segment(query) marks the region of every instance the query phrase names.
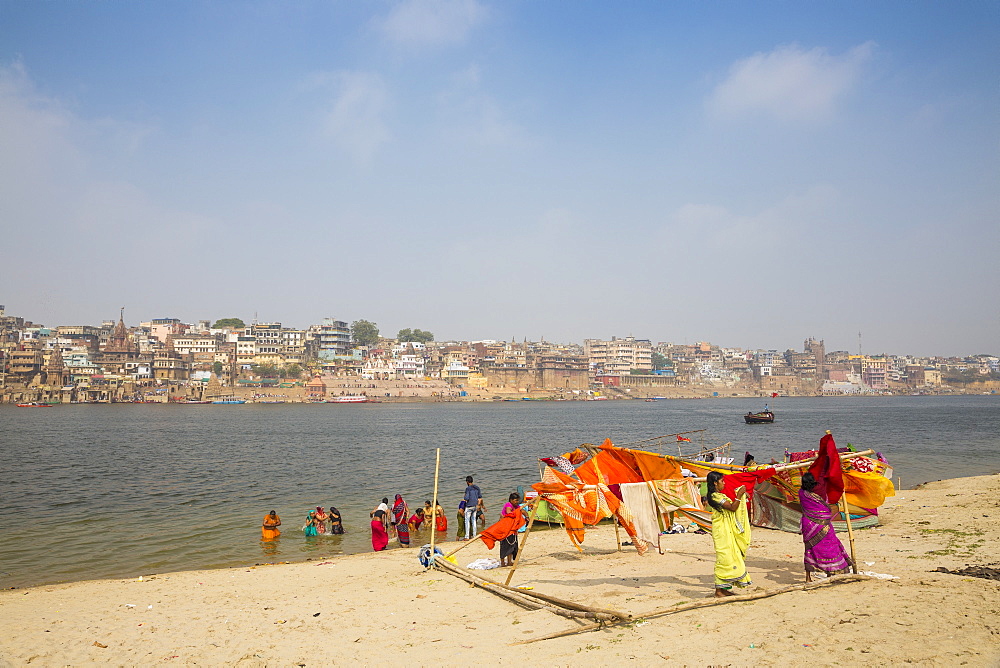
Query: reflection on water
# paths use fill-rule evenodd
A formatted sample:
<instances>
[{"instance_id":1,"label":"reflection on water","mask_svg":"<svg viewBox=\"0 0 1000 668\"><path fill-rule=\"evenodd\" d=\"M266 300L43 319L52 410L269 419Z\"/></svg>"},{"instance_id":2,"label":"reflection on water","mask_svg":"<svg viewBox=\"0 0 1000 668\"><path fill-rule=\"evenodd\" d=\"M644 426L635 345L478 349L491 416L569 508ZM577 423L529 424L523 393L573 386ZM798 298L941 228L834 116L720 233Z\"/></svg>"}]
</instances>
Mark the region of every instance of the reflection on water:
<instances>
[{"instance_id":1,"label":"reflection on water","mask_svg":"<svg viewBox=\"0 0 1000 668\"><path fill-rule=\"evenodd\" d=\"M440 501L447 514L452 539L466 475L474 475L484 492L491 521L511 490L538 480L538 457L564 452L583 442L599 442L608 436L620 444L663 434L700 429L690 448L732 442L735 456L750 450L759 461L782 458L784 451L813 448L825 429L831 429L839 443L885 452L906 487L928 480L1000 471L1000 397L778 398L773 425L744 425L741 415L760 408L758 401L743 399L582 402L511 402L480 404L197 406L139 405L69 405L38 412L0 405L0 504L4 509L5 540L0 545L0 587L274 561L294 561L371 550L368 513L382 497L401 493L413 510L430 497L433 488L434 448L441 447ZM345 535L305 537L300 529L309 510L336 505L344 515ZM283 519L282 536L273 544L260 541L260 520L273 507ZM416 547L430 540L424 527L410 541Z\"/></svg>"}]
</instances>

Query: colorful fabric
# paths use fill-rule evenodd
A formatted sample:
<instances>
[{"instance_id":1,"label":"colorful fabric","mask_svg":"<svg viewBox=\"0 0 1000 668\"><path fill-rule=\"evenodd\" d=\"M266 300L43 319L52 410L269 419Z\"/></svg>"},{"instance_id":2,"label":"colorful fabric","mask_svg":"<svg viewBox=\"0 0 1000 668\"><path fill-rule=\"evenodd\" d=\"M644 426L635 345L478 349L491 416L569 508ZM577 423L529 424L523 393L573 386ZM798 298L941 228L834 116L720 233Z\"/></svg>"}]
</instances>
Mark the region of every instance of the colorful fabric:
<instances>
[{"instance_id":1,"label":"colorful fabric","mask_svg":"<svg viewBox=\"0 0 1000 668\"><path fill-rule=\"evenodd\" d=\"M661 511L667 513L671 512L695 523L700 527L706 529L711 529L711 516L702 503L699 486L690 478L678 478L680 479L655 480L648 483L655 495Z\"/></svg>"},{"instance_id":2,"label":"colorful fabric","mask_svg":"<svg viewBox=\"0 0 1000 668\"><path fill-rule=\"evenodd\" d=\"M482 539L488 550L492 550L496 542L502 541L509 536L516 535L519 528L525 524L524 517L519 508L504 515L498 522L486 528L477 536Z\"/></svg>"},{"instance_id":3,"label":"colorful fabric","mask_svg":"<svg viewBox=\"0 0 1000 668\"><path fill-rule=\"evenodd\" d=\"M844 495L848 503L861 508L873 510L882 505L887 497L895 496L895 489L891 480L875 472L863 472L855 470L847 470L843 472Z\"/></svg>"},{"instance_id":4,"label":"colorful fabric","mask_svg":"<svg viewBox=\"0 0 1000 668\"><path fill-rule=\"evenodd\" d=\"M740 499L736 511L712 509L712 534L716 557L714 573L716 588L730 590L733 586L744 587L752 584L745 565L745 559L751 538L751 532L746 499ZM728 498L720 492L713 492L712 497L719 503L729 502Z\"/></svg>"},{"instance_id":5,"label":"colorful fabric","mask_svg":"<svg viewBox=\"0 0 1000 668\"><path fill-rule=\"evenodd\" d=\"M585 525L594 525L602 519L614 516L633 540L633 544L639 554L644 554L648 547L645 541L639 539L634 528L632 517L627 507L612 493L607 484L601 483L589 485L587 490L582 483L550 467L546 467L543 472L542 482L533 485L534 489L554 508L562 515L566 530L572 542L578 547L584 541ZM602 476L600 466L593 470L599 480ZM593 459L588 461L587 465L591 464Z\"/></svg>"},{"instance_id":6,"label":"colorful fabric","mask_svg":"<svg viewBox=\"0 0 1000 668\"><path fill-rule=\"evenodd\" d=\"M326 521L328 518L327 514L324 512L322 507L317 507L314 516L316 523L317 534L326 534Z\"/></svg>"},{"instance_id":7,"label":"colorful fabric","mask_svg":"<svg viewBox=\"0 0 1000 668\"><path fill-rule=\"evenodd\" d=\"M832 524L833 512L823 498L813 492L800 489L799 498L802 511L801 522L801 529L804 545L804 564L806 572L820 571L830 574L846 572L851 567L851 560L837 536Z\"/></svg>"},{"instance_id":8,"label":"colorful fabric","mask_svg":"<svg viewBox=\"0 0 1000 668\"><path fill-rule=\"evenodd\" d=\"M755 485L763 481L771 479L777 473L773 467L768 468L724 474L723 478L724 486L723 493L731 499L735 500L735 493L737 488L741 486L745 487L748 497L752 499Z\"/></svg>"},{"instance_id":9,"label":"colorful fabric","mask_svg":"<svg viewBox=\"0 0 1000 668\"><path fill-rule=\"evenodd\" d=\"M314 512L309 512L307 516L305 526L304 524L303 529L305 536L315 536L318 534Z\"/></svg>"},{"instance_id":10,"label":"colorful fabric","mask_svg":"<svg viewBox=\"0 0 1000 668\"><path fill-rule=\"evenodd\" d=\"M659 545L659 535L664 526L660 516L662 508L658 506L653 492L648 483L626 483L619 486L622 494L624 503L632 514L634 527L638 538L652 545Z\"/></svg>"},{"instance_id":11,"label":"colorful fabric","mask_svg":"<svg viewBox=\"0 0 1000 668\"><path fill-rule=\"evenodd\" d=\"M280 524L280 517L276 515L272 518L270 514L264 516L262 527L262 541L272 541L278 538L282 534L278 528Z\"/></svg>"},{"instance_id":12,"label":"colorful fabric","mask_svg":"<svg viewBox=\"0 0 1000 668\"><path fill-rule=\"evenodd\" d=\"M813 490L816 494L834 504L838 503L844 491L844 485L841 461L832 434L825 434L820 440L819 451L816 461L809 467L809 471L817 481L817 487Z\"/></svg>"},{"instance_id":13,"label":"colorful fabric","mask_svg":"<svg viewBox=\"0 0 1000 668\"><path fill-rule=\"evenodd\" d=\"M388 535L382 522L379 517L374 517L371 522L372 541L373 551L381 551L385 550L388 544Z\"/></svg>"},{"instance_id":14,"label":"colorful fabric","mask_svg":"<svg viewBox=\"0 0 1000 668\"><path fill-rule=\"evenodd\" d=\"M448 522L443 510L440 506L438 506L435 513L435 522L436 530L440 532L447 531L448 529Z\"/></svg>"},{"instance_id":15,"label":"colorful fabric","mask_svg":"<svg viewBox=\"0 0 1000 668\"><path fill-rule=\"evenodd\" d=\"M392 520L395 527L398 539L401 545L405 547L409 545L410 539L410 535L408 523L408 507L400 494L396 494L394 503L392 509Z\"/></svg>"}]
</instances>

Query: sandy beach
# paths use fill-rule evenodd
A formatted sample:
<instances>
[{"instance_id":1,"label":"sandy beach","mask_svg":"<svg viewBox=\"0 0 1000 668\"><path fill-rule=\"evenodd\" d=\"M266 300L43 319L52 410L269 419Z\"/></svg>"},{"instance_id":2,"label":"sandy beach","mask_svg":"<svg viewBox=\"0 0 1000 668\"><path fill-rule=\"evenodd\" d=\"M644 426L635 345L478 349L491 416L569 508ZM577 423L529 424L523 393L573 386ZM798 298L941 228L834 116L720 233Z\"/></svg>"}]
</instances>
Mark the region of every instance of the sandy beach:
<instances>
[{"instance_id":1,"label":"sandy beach","mask_svg":"<svg viewBox=\"0 0 1000 668\"><path fill-rule=\"evenodd\" d=\"M699 609L646 620L641 616L679 604L706 599L712 592L712 537L695 533L662 536L663 556L652 549L642 558L629 546L617 551L613 526L588 530L583 554L572 547L562 529L533 531L512 583L573 601L633 614L634 622L530 644L511 644L583 625L543 610L528 610L439 570L424 571L413 548L296 563L169 573L137 573L131 578L0 591L0 665L172 665L303 666L353 664L470 665L514 662L541 665L605 665L615 663L682 665L950 665L994 666L1000 663L1000 581L936 571L999 564L995 549L1000 539L1000 475L938 481L886 500L881 526L857 532L856 547L861 570L895 577L875 578ZM754 581L753 594L803 582L801 536L756 527L747 563ZM490 554L479 540L457 555L462 566ZM502 582L507 570L479 571Z\"/></svg>"}]
</instances>

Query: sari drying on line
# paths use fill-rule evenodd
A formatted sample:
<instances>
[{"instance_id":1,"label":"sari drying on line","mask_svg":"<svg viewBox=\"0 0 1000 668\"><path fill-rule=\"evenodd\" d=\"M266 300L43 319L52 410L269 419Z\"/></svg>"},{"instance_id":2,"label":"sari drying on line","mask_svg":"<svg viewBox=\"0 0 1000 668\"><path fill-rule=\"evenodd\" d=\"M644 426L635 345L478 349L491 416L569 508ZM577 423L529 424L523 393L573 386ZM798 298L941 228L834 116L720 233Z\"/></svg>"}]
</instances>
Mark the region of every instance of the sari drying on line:
<instances>
[{"instance_id":1,"label":"sari drying on line","mask_svg":"<svg viewBox=\"0 0 1000 668\"><path fill-rule=\"evenodd\" d=\"M837 536L832 524L833 513L824 499L814 492L800 490L799 497L802 510L801 521L801 529L804 545L804 564L806 572L821 571L830 574L847 572L851 565L851 560Z\"/></svg>"}]
</instances>

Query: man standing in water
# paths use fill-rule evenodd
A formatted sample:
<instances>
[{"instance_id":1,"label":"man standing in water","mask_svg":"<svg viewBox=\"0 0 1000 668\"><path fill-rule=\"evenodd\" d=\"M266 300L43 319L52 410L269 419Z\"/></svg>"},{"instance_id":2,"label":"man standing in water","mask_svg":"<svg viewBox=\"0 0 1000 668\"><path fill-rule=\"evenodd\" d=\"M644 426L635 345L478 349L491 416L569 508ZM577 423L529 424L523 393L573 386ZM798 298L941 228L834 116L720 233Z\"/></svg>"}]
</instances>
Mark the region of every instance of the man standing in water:
<instances>
[{"instance_id":1,"label":"man standing in water","mask_svg":"<svg viewBox=\"0 0 1000 668\"><path fill-rule=\"evenodd\" d=\"M474 538L477 532L476 513L482 494L480 488L474 484L472 476L467 476L466 481L467 487L464 495L465 509L466 541Z\"/></svg>"}]
</instances>

